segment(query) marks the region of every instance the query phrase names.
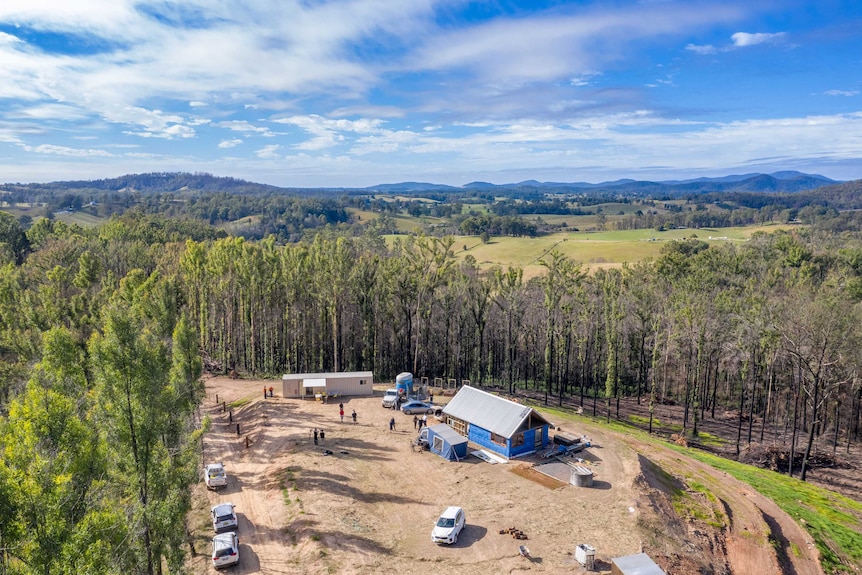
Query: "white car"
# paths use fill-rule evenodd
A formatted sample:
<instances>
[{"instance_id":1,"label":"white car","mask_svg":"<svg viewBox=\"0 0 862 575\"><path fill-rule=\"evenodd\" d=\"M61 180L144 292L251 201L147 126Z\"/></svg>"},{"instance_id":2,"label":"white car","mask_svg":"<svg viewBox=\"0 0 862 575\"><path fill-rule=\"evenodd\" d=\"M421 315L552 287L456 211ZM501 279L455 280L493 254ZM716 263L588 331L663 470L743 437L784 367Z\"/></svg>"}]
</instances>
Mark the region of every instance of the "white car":
<instances>
[{"instance_id":1,"label":"white car","mask_svg":"<svg viewBox=\"0 0 862 575\"><path fill-rule=\"evenodd\" d=\"M212 540L212 561L214 568L218 569L239 563L239 543L236 533L231 532L217 535Z\"/></svg>"},{"instance_id":2,"label":"white car","mask_svg":"<svg viewBox=\"0 0 862 575\"><path fill-rule=\"evenodd\" d=\"M205 481L207 488L212 489L220 487L225 487L227 484L227 477L223 463L212 463L205 466Z\"/></svg>"},{"instance_id":3,"label":"white car","mask_svg":"<svg viewBox=\"0 0 862 575\"><path fill-rule=\"evenodd\" d=\"M449 506L441 515L438 519L432 531L431 538L434 543L441 544L456 544L458 536L465 526L465 514L462 508L455 506Z\"/></svg>"},{"instance_id":4,"label":"white car","mask_svg":"<svg viewBox=\"0 0 862 575\"><path fill-rule=\"evenodd\" d=\"M213 527L216 533L229 530L235 530L237 527L237 517L234 508L234 504L230 503L221 503L212 507L211 511Z\"/></svg>"}]
</instances>

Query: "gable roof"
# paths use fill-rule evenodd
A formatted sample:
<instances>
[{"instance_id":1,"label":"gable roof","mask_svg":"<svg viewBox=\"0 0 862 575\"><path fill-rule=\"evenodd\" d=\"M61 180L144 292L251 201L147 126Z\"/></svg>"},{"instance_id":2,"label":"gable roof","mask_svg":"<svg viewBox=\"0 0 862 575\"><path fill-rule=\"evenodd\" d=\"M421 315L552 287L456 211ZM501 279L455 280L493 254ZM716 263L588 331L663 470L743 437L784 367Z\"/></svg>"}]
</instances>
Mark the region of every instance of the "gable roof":
<instances>
[{"instance_id":1,"label":"gable roof","mask_svg":"<svg viewBox=\"0 0 862 575\"><path fill-rule=\"evenodd\" d=\"M490 431L492 433L508 438L512 437L518 430L536 427L550 423L530 407L469 386L463 386L445 407L443 413Z\"/></svg>"},{"instance_id":2,"label":"gable roof","mask_svg":"<svg viewBox=\"0 0 862 575\"><path fill-rule=\"evenodd\" d=\"M441 437L446 442L453 446L468 442L467 438L460 435L460 434L445 423L439 423L428 428L429 433Z\"/></svg>"}]
</instances>

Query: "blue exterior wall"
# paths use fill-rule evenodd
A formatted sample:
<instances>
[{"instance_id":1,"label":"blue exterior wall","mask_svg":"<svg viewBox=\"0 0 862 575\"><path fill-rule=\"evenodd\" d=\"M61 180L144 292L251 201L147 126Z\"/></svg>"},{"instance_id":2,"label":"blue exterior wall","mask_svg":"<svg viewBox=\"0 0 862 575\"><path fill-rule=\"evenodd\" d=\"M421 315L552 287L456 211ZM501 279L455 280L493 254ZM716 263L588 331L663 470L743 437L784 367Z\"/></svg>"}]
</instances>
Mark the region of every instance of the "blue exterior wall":
<instances>
[{"instance_id":1,"label":"blue exterior wall","mask_svg":"<svg viewBox=\"0 0 862 575\"><path fill-rule=\"evenodd\" d=\"M468 439L484 448L500 454L505 457L509 457L508 450L508 446L504 446L493 442L490 438L491 434L488 430L479 427L473 424L469 425Z\"/></svg>"},{"instance_id":2,"label":"blue exterior wall","mask_svg":"<svg viewBox=\"0 0 862 575\"><path fill-rule=\"evenodd\" d=\"M523 445L513 447L511 443L511 439L508 438L505 446L495 443L491 439L491 435L489 431L474 425L470 423L469 428L468 439L482 447L508 458L535 451L535 433L541 433L541 447L544 448L548 446L548 439L549 425L544 425L540 428L531 429L524 432L524 441Z\"/></svg>"}]
</instances>

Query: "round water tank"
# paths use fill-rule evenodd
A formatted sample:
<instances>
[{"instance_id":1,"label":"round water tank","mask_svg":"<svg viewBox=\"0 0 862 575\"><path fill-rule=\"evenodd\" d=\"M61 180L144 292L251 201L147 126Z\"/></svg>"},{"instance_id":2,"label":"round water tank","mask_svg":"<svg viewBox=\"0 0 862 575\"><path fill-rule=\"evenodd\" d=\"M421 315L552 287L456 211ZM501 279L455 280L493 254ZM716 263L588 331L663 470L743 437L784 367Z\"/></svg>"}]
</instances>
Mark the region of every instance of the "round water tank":
<instances>
[{"instance_id":1,"label":"round water tank","mask_svg":"<svg viewBox=\"0 0 862 575\"><path fill-rule=\"evenodd\" d=\"M592 487L593 483L593 472L589 469L582 466L573 466L571 473L570 483L575 486L582 487Z\"/></svg>"},{"instance_id":2,"label":"round water tank","mask_svg":"<svg viewBox=\"0 0 862 575\"><path fill-rule=\"evenodd\" d=\"M402 372L396 376L396 383L405 383L412 387L413 379L413 374L409 372Z\"/></svg>"},{"instance_id":3,"label":"round water tank","mask_svg":"<svg viewBox=\"0 0 862 575\"><path fill-rule=\"evenodd\" d=\"M406 398L412 397L414 395L413 384L413 375L409 372L402 372L396 376L396 389Z\"/></svg>"}]
</instances>

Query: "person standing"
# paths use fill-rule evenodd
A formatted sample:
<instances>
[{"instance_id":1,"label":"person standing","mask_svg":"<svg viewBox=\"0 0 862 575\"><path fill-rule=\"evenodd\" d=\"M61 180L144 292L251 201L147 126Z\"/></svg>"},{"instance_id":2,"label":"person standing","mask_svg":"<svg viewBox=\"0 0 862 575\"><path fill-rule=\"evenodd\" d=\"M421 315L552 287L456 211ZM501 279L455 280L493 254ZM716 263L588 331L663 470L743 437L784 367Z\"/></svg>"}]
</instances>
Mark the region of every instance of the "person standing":
<instances>
[{"instance_id":1,"label":"person standing","mask_svg":"<svg viewBox=\"0 0 862 575\"><path fill-rule=\"evenodd\" d=\"M418 416L416 415L414 415L413 421L414 425L414 429L417 429L418 423Z\"/></svg>"},{"instance_id":2,"label":"person standing","mask_svg":"<svg viewBox=\"0 0 862 575\"><path fill-rule=\"evenodd\" d=\"M267 390L266 386L263 386L263 397L266 398L267 398Z\"/></svg>"},{"instance_id":3,"label":"person standing","mask_svg":"<svg viewBox=\"0 0 862 575\"><path fill-rule=\"evenodd\" d=\"M340 404L340 409L339 411L341 423L343 423L344 413L343 404Z\"/></svg>"},{"instance_id":4,"label":"person standing","mask_svg":"<svg viewBox=\"0 0 862 575\"><path fill-rule=\"evenodd\" d=\"M390 420L389 424L389 428L390 432L394 431L395 425L395 419L393 416Z\"/></svg>"},{"instance_id":5,"label":"person standing","mask_svg":"<svg viewBox=\"0 0 862 575\"><path fill-rule=\"evenodd\" d=\"M353 424L356 425L357 421L357 414L354 408L352 411L352 415Z\"/></svg>"},{"instance_id":6,"label":"person standing","mask_svg":"<svg viewBox=\"0 0 862 575\"><path fill-rule=\"evenodd\" d=\"M268 392L269 390L269 397L272 398L274 397L274 388L271 386L270 385Z\"/></svg>"},{"instance_id":7,"label":"person standing","mask_svg":"<svg viewBox=\"0 0 862 575\"><path fill-rule=\"evenodd\" d=\"M427 427L427 415L423 415L421 419L422 423L421 426L423 427Z\"/></svg>"},{"instance_id":8,"label":"person standing","mask_svg":"<svg viewBox=\"0 0 862 575\"><path fill-rule=\"evenodd\" d=\"M319 433L321 445L324 441L325 437L325 433L323 429L321 429Z\"/></svg>"},{"instance_id":9,"label":"person standing","mask_svg":"<svg viewBox=\"0 0 862 575\"><path fill-rule=\"evenodd\" d=\"M313 440L315 445L318 445L318 441L319 433L317 428L314 428L313 433Z\"/></svg>"}]
</instances>

